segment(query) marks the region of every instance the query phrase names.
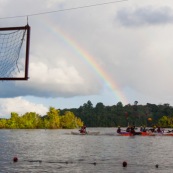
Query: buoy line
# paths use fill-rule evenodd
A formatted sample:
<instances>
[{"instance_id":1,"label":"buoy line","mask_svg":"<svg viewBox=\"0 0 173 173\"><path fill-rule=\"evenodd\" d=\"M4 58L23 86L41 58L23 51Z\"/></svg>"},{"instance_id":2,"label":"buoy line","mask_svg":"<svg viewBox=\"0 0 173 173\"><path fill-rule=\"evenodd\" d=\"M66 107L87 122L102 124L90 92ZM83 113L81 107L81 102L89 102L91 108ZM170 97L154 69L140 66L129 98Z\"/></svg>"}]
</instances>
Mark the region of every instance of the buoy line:
<instances>
[{"instance_id":1,"label":"buoy line","mask_svg":"<svg viewBox=\"0 0 173 173\"><path fill-rule=\"evenodd\" d=\"M173 168L173 166L170 162L170 164L166 164L166 165L160 163L159 165L159 163L151 164L141 164L129 163L126 161L122 161L121 163L115 162L116 163L112 162L98 162L100 161L87 162L84 160L68 161L57 161L49 160L51 161L37 160L19 160L17 156L13 157L13 163L20 162L18 161L22 162L22 161L26 162L43 164L46 163L54 163L67 165L67 164L71 165L69 164L90 164L95 166L100 165L111 165L116 166L120 165L125 168L130 167L143 167L143 168L145 167L150 168L155 167L155 169L157 169L161 167L162 169L165 168Z\"/></svg>"}]
</instances>

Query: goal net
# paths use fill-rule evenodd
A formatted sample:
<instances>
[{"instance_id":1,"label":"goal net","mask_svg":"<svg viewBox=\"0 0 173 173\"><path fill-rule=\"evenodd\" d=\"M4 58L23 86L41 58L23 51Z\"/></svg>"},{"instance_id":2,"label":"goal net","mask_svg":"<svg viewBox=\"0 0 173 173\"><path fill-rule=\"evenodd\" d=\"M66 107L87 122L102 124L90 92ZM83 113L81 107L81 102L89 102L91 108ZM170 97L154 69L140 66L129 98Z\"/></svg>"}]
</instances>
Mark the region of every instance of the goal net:
<instances>
[{"instance_id":1,"label":"goal net","mask_svg":"<svg viewBox=\"0 0 173 173\"><path fill-rule=\"evenodd\" d=\"M30 32L30 27L31 26L27 25L23 27L20 27L0 28L0 80L27 80L28 78L28 72L29 56L29 52Z\"/></svg>"}]
</instances>

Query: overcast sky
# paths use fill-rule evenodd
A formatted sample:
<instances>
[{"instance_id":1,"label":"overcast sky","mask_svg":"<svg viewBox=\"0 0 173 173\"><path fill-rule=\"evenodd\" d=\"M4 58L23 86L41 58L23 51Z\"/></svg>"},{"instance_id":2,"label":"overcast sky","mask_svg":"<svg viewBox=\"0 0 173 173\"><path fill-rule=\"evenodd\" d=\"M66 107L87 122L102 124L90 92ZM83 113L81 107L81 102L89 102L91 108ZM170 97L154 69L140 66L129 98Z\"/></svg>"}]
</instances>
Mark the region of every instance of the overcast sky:
<instances>
[{"instance_id":1,"label":"overcast sky","mask_svg":"<svg viewBox=\"0 0 173 173\"><path fill-rule=\"evenodd\" d=\"M28 22L31 27L30 58L29 69L29 81L0 82L0 117L10 117L10 112L16 112L20 115L27 112L36 112L42 115L46 114L50 106L61 109L66 108L77 108L90 100L94 105L101 101L104 105L115 105L121 101L124 105L129 104L134 104L134 101L144 105L148 103L157 104L162 104L169 103L172 107L173 103L173 44L173 0L139 0L115 1L99 0L16 0L0 0L0 18L13 17L15 18L0 19L0 27L26 26L28 16ZM67 10L59 12L35 15L41 13L94 5L95 4L105 4L86 8L81 8L73 10Z\"/></svg>"}]
</instances>

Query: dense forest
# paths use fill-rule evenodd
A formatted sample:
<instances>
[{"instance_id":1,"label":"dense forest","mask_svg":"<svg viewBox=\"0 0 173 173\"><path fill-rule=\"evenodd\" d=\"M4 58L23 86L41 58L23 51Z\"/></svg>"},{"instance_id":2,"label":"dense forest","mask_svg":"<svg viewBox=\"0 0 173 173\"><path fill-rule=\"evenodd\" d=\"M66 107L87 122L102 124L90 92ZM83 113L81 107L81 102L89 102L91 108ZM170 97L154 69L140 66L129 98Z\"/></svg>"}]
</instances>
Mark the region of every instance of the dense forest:
<instances>
[{"instance_id":1,"label":"dense forest","mask_svg":"<svg viewBox=\"0 0 173 173\"><path fill-rule=\"evenodd\" d=\"M118 102L116 105L110 106L106 106L102 103L97 103L95 107L93 105L91 101L87 101L89 102L83 104L83 106L78 107L80 108L66 109L60 110L61 114L67 111L71 111L72 112L84 122L86 126L91 127L115 127L120 126L125 127L129 125L142 126L150 126L150 127L155 125L163 127L173 127L173 107L168 104L158 105L148 103L145 105L140 105L139 106L138 101L135 101L133 105L129 104L123 106L122 102Z\"/></svg>"},{"instance_id":2,"label":"dense forest","mask_svg":"<svg viewBox=\"0 0 173 173\"><path fill-rule=\"evenodd\" d=\"M92 102L89 101L78 108L64 109L58 109L51 107L45 116L41 116L34 112L28 112L23 115L18 116L18 113L14 112L11 113L11 118L7 119L0 119L0 128L15 129L62 129L60 128L68 129L79 128L84 124L88 127L115 127L120 126L125 127L129 125L142 126L146 126L150 127L156 125L156 126L173 128L173 107L168 104L158 105L148 103L145 105L139 105L137 100L133 105L129 104L124 106L120 101L116 105L110 106L106 106L100 102L93 106Z\"/></svg>"}]
</instances>

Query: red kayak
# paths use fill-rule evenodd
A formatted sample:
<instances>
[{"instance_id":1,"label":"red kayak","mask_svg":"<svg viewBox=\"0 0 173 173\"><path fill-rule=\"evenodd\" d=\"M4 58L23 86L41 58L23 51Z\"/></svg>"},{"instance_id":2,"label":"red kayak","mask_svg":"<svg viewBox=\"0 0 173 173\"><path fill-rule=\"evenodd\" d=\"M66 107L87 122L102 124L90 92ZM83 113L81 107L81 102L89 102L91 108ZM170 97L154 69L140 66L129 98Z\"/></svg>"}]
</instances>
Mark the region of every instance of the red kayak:
<instances>
[{"instance_id":1,"label":"red kayak","mask_svg":"<svg viewBox=\"0 0 173 173\"><path fill-rule=\"evenodd\" d=\"M122 132L117 134L120 136L133 136L135 135L129 132Z\"/></svg>"},{"instance_id":2,"label":"red kayak","mask_svg":"<svg viewBox=\"0 0 173 173\"><path fill-rule=\"evenodd\" d=\"M156 135L150 132L137 132L133 133L129 132L122 132L117 135L122 136L137 136L135 135L140 136L154 136ZM173 135L172 134L172 136L173 136Z\"/></svg>"},{"instance_id":3,"label":"red kayak","mask_svg":"<svg viewBox=\"0 0 173 173\"><path fill-rule=\"evenodd\" d=\"M173 133L164 133L163 136L173 136Z\"/></svg>"},{"instance_id":4,"label":"red kayak","mask_svg":"<svg viewBox=\"0 0 173 173\"><path fill-rule=\"evenodd\" d=\"M141 135L144 136L154 136L156 135L151 132L141 132Z\"/></svg>"}]
</instances>

